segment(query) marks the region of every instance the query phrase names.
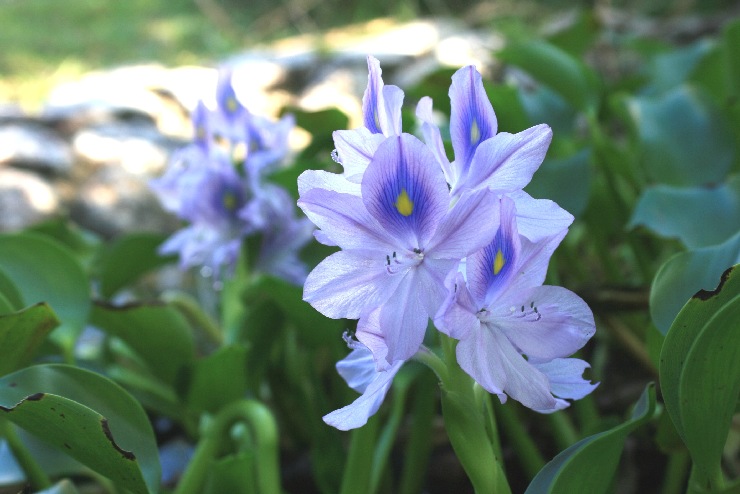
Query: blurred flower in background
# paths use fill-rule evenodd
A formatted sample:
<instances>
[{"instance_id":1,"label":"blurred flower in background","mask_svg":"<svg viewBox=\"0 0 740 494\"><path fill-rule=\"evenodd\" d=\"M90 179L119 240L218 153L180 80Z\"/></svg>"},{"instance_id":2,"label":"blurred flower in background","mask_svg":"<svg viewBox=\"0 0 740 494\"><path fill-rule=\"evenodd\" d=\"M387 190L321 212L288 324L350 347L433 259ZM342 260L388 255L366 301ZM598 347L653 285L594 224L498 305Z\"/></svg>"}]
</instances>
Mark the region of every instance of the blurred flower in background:
<instances>
[{"instance_id":1,"label":"blurred flower in background","mask_svg":"<svg viewBox=\"0 0 740 494\"><path fill-rule=\"evenodd\" d=\"M194 131L193 141L174 155L164 174L150 183L151 187L165 208L186 222L187 226L172 235L160 248L160 254L179 254L181 268L200 267L201 273L219 279L232 274L247 236L259 237L259 250L253 270L274 275L300 285L305 280L307 269L297 257L298 250L311 239L313 227L307 219L296 217L293 201L284 189L267 181L271 173L284 166L289 153L288 136L294 125L293 117L288 114L277 122L252 114L237 98L231 70L222 70L217 84L215 109L208 108L201 100L191 115Z\"/></svg>"}]
</instances>

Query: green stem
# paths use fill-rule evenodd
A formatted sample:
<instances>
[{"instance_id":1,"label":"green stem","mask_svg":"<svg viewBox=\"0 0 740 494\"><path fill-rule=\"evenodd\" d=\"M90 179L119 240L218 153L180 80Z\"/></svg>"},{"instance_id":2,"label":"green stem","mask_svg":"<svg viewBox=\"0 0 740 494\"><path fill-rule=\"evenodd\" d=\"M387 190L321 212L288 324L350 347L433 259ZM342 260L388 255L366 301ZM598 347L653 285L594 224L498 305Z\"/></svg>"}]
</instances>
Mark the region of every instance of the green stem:
<instances>
[{"instance_id":1,"label":"green stem","mask_svg":"<svg viewBox=\"0 0 740 494\"><path fill-rule=\"evenodd\" d=\"M502 459L503 457L499 433L496 420L496 417L492 402L493 397L484 389L476 383L474 386L474 393L479 404L479 408L483 410L486 418L486 429L496 458Z\"/></svg>"},{"instance_id":2,"label":"green stem","mask_svg":"<svg viewBox=\"0 0 740 494\"><path fill-rule=\"evenodd\" d=\"M562 451L573 444L578 441L579 436L573 424L568 415L562 411L558 411L545 416L550 423L555 441L558 449Z\"/></svg>"},{"instance_id":3,"label":"green stem","mask_svg":"<svg viewBox=\"0 0 740 494\"><path fill-rule=\"evenodd\" d=\"M535 443L522 425L520 419L517 415L511 403L507 404L495 404L497 416L501 419L501 427L510 441L512 446L516 452L520 462L527 475L532 478L543 468L546 463Z\"/></svg>"},{"instance_id":4,"label":"green stem","mask_svg":"<svg viewBox=\"0 0 740 494\"><path fill-rule=\"evenodd\" d=\"M456 360L455 350L457 342L441 333L440 337L447 367L447 376L441 383L442 393L442 410L446 429L452 446L460 462L473 485L476 494L508 494L511 490L505 475L501 458L497 457L487 431L487 424L484 412L475 396L474 381L461 369ZM493 414L487 419L492 420Z\"/></svg>"},{"instance_id":5,"label":"green stem","mask_svg":"<svg viewBox=\"0 0 740 494\"><path fill-rule=\"evenodd\" d=\"M663 483L661 494L680 494L685 491L687 472L690 460L689 454L687 450L683 450L670 454Z\"/></svg>"},{"instance_id":6,"label":"green stem","mask_svg":"<svg viewBox=\"0 0 740 494\"><path fill-rule=\"evenodd\" d=\"M218 345L222 345L224 338L221 329L211 316L207 314L193 297L181 292L168 292L163 295L164 300L179 310L192 322L201 327L212 342Z\"/></svg>"},{"instance_id":7,"label":"green stem","mask_svg":"<svg viewBox=\"0 0 740 494\"><path fill-rule=\"evenodd\" d=\"M399 494L417 494L422 490L432 446L432 427L435 414L436 396L434 383L429 375L420 376L420 381L414 388L415 394L413 412L411 416L410 437L405 454L404 465L400 482Z\"/></svg>"},{"instance_id":8,"label":"green stem","mask_svg":"<svg viewBox=\"0 0 740 494\"><path fill-rule=\"evenodd\" d=\"M21 468L24 472L28 481L34 490L42 490L51 487L52 483L47 475L33 457L30 452L17 436L16 431L10 421L4 418L0 418L0 437L4 437L14 457Z\"/></svg>"},{"instance_id":9,"label":"green stem","mask_svg":"<svg viewBox=\"0 0 740 494\"><path fill-rule=\"evenodd\" d=\"M277 494L281 493L279 471L277 426L271 413L265 406L255 400L243 400L226 405L206 426L204 434L195 451L194 455L174 494L195 494L201 492L209 469L218 452L229 439L231 427L241 421L250 427L254 440L255 468L257 475L257 491L266 494Z\"/></svg>"},{"instance_id":10,"label":"green stem","mask_svg":"<svg viewBox=\"0 0 740 494\"><path fill-rule=\"evenodd\" d=\"M347 461L344 468L344 474L340 491L341 494L364 494L370 492L371 476L371 468L374 450L373 446L376 440L379 424L379 417L376 415L371 417L363 427L353 430L351 434L351 441Z\"/></svg>"}]
</instances>

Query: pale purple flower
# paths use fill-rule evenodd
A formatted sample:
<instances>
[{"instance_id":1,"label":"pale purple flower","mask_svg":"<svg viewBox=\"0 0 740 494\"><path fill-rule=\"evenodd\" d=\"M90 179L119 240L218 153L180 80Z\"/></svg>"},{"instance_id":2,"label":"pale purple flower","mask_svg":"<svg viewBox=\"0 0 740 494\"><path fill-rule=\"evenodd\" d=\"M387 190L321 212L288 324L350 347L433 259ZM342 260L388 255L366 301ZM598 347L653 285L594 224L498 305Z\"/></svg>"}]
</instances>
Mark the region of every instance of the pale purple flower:
<instances>
[{"instance_id":1,"label":"pale purple flower","mask_svg":"<svg viewBox=\"0 0 740 494\"><path fill-rule=\"evenodd\" d=\"M315 187L304 192L298 203L311 221L321 229L320 239L343 249L324 260L310 273L304 287L304 298L326 317L359 319L356 337L373 351L379 369L409 358L417 351L422 341L429 317L434 315L445 296L444 279L460 260L490 242L495 232L498 202L494 194L486 189L464 194L452 205L448 187L442 172L428 148L413 136L403 134L385 140L379 147L363 176L360 196ZM375 345L379 333L385 345Z\"/></svg>"},{"instance_id":2,"label":"pale purple flower","mask_svg":"<svg viewBox=\"0 0 740 494\"><path fill-rule=\"evenodd\" d=\"M551 254L565 235L565 231L534 243L520 235L517 229L515 203L505 196L501 201L499 230L491 243L466 259L465 274L453 273L447 278L448 296L435 318L435 324L440 330L459 341L456 352L459 365L484 388L504 402L507 395L535 411L550 412L569 406L563 398L581 398L596 387L582 379L581 374L588 364L580 360L567 358L583 346L595 332L593 314L583 300L565 288L542 285Z\"/></svg>"},{"instance_id":3,"label":"pale purple flower","mask_svg":"<svg viewBox=\"0 0 740 494\"><path fill-rule=\"evenodd\" d=\"M492 106L485 92L481 76L473 65L459 69L453 76L449 94L451 102L450 131L455 160L451 162L447 158L439 129L433 122L432 101L429 97L422 98L417 107L417 116L422 122L421 130L424 138L443 170L453 196L458 196L464 191L488 188L502 195L507 194L515 200L518 214L523 218L536 218L540 220L529 230L530 222L521 222L520 233L532 240L552 235L568 227L573 220L572 216L552 201L534 199L521 190L530 182L533 174L542 163L552 138L552 131L548 125L540 124L515 134L498 131L498 122Z\"/></svg>"},{"instance_id":4,"label":"pale purple flower","mask_svg":"<svg viewBox=\"0 0 740 494\"><path fill-rule=\"evenodd\" d=\"M324 422L340 430L349 430L361 427L366 424L369 418L376 413L383 401L392 383L393 379L405 362L401 360L395 362L385 370L377 370L372 353L369 348L345 335L345 340L352 351L349 355L336 364L337 371L350 387L361 394L354 402L323 417Z\"/></svg>"}]
</instances>

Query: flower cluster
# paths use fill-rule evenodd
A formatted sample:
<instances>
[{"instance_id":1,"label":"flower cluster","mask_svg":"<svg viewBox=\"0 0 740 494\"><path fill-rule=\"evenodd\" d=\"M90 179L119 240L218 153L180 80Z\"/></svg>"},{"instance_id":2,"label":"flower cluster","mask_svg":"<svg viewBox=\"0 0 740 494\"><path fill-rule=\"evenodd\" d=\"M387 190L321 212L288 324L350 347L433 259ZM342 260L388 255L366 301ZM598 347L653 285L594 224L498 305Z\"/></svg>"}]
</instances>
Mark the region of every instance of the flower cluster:
<instances>
[{"instance_id":1,"label":"flower cluster","mask_svg":"<svg viewBox=\"0 0 740 494\"><path fill-rule=\"evenodd\" d=\"M360 427L376 412L402 364L422 350L429 318L440 331L458 340L456 354L459 365L481 386L504 402L508 396L539 412L551 412L568 406L566 399L580 399L596 387L581 377L588 363L568 357L585 344L595 331L592 312L578 296L563 288L543 285L549 259L574 218L552 201L535 199L522 191L544 159L552 134L548 125L538 125L516 134L497 132L497 120L476 68L469 66L461 69L452 77L450 131L455 160L448 160L439 129L432 120L432 100L425 96L416 107L424 142L401 130L401 110L404 94L398 87L383 84L378 60L368 57L369 81L363 99L364 127L334 132L335 157L344 169L342 175L310 170L299 176L300 208L319 229L314 233L320 243L341 247L312 270L304 284L304 299L327 317L358 319L355 337L345 337L353 352L336 366L341 376L362 395L353 403L324 417L327 423L344 430Z\"/></svg>"},{"instance_id":2,"label":"flower cluster","mask_svg":"<svg viewBox=\"0 0 740 494\"><path fill-rule=\"evenodd\" d=\"M220 72L216 95L216 109L209 109L201 100L191 116L195 132L194 141L176 153L162 177L151 182L151 186L165 208L187 222L188 226L177 232L162 245L160 252L164 254L179 254L181 268L202 267L204 273L219 277L232 272L241 250L243 240L250 235L261 235L261 245L255 269L301 284L305 279L307 270L297 257L298 250L311 239L313 227L307 219L296 217L293 200L284 189L265 180L271 172L280 167L288 153L288 135L294 125L292 117L286 116L275 122L250 113L237 98L231 71Z\"/></svg>"}]
</instances>

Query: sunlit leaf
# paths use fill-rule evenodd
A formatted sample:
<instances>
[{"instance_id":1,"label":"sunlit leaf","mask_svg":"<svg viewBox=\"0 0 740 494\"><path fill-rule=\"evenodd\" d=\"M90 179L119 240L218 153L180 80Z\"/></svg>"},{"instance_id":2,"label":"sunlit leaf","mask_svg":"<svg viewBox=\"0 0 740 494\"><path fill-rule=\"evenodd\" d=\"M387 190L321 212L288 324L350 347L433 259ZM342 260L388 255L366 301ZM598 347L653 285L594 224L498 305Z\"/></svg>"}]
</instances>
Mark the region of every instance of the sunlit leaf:
<instances>
[{"instance_id":1,"label":"sunlit leaf","mask_svg":"<svg viewBox=\"0 0 740 494\"><path fill-rule=\"evenodd\" d=\"M651 419L654 414L656 401L654 385L650 384L644 391L636 404L629 420L609 430L588 437L571 446L559 454L544 467L531 482L526 492L530 494L568 494L576 492L592 492L596 493L607 492L617 469L627 435Z\"/></svg>"},{"instance_id":2,"label":"sunlit leaf","mask_svg":"<svg viewBox=\"0 0 740 494\"><path fill-rule=\"evenodd\" d=\"M0 239L0 269L6 273L20 293L25 307L41 302L47 302L61 321L61 325L50 338L70 350L87 319L90 308L89 283L81 265L65 247L49 239L37 234L1 234Z\"/></svg>"},{"instance_id":3,"label":"sunlit leaf","mask_svg":"<svg viewBox=\"0 0 740 494\"><path fill-rule=\"evenodd\" d=\"M661 236L678 238L689 248L708 246L721 243L736 233L740 227L740 176L736 175L720 186L710 187L675 187L664 185L649 187L643 192L634 211L628 227L643 225Z\"/></svg>"},{"instance_id":4,"label":"sunlit leaf","mask_svg":"<svg viewBox=\"0 0 740 494\"><path fill-rule=\"evenodd\" d=\"M165 237L159 234L139 232L129 234L118 239L110 245L106 247L99 259L97 265L99 273L100 293L105 298L110 298L119 290L137 280L140 276L157 267L173 261L175 256L162 256L157 251L158 247L164 241Z\"/></svg>"},{"instance_id":5,"label":"sunlit leaf","mask_svg":"<svg viewBox=\"0 0 740 494\"><path fill-rule=\"evenodd\" d=\"M41 303L18 312L0 316L0 376L13 371L30 362L39 346L50 332L59 325L59 321L54 313L47 304Z\"/></svg>"},{"instance_id":6,"label":"sunlit leaf","mask_svg":"<svg viewBox=\"0 0 740 494\"><path fill-rule=\"evenodd\" d=\"M701 96L697 89L687 86L680 86L660 97L634 97L627 104L638 131L641 158L650 179L659 183L682 186L716 184L724 181L732 165L735 155L735 144L727 121L709 100Z\"/></svg>"},{"instance_id":7,"label":"sunlit leaf","mask_svg":"<svg viewBox=\"0 0 740 494\"><path fill-rule=\"evenodd\" d=\"M153 374L169 384L174 384L179 371L195 359L195 346L190 326L184 316L176 309L168 305L160 303L138 304L115 306L96 303L91 314L91 322L109 334L120 338L144 360Z\"/></svg>"},{"instance_id":8,"label":"sunlit leaf","mask_svg":"<svg viewBox=\"0 0 740 494\"><path fill-rule=\"evenodd\" d=\"M522 68L538 81L555 91L573 106L582 111L595 108L598 103L600 95L598 79L594 72L578 59L553 45L539 40L528 40L526 41L509 43L498 55L502 60Z\"/></svg>"},{"instance_id":9,"label":"sunlit leaf","mask_svg":"<svg viewBox=\"0 0 740 494\"><path fill-rule=\"evenodd\" d=\"M108 379L92 372L71 366L51 364L25 368L0 379L0 411L11 421L58 448L92 469L114 481L118 485L135 493L154 493L158 491L160 471L156 442L149 420L139 404L122 388Z\"/></svg>"},{"instance_id":10,"label":"sunlit leaf","mask_svg":"<svg viewBox=\"0 0 740 494\"><path fill-rule=\"evenodd\" d=\"M740 392L740 347L737 343L740 336L740 268L736 266L724 272L716 289L712 291L700 291L689 301L677 316L666 337L661 356L660 375L665 404L677 431L687 446L695 465L695 480L701 488L715 489L723 485L721 463L722 453Z\"/></svg>"},{"instance_id":11,"label":"sunlit leaf","mask_svg":"<svg viewBox=\"0 0 740 494\"><path fill-rule=\"evenodd\" d=\"M650 311L652 319L658 329L664 334L668 331L676 316L687 301L699 290L710 290L714 289L721 274L729 267L740 262L740 232L723 243L715 246L705 247L677 254L672 257L661 266L652 283L650 295Z\"/></svg>"},{"instance_id":12,"label":"sunlit leaf","mask_svg":"<svg viewBox=\"0 0 740 494\"><path fill-rule=\"evenodd\" d=\"M46 489L37 492L37 494L79 494L79 492L72 482L69 480L65 479Z\"/></svg>"}]
</instances>

